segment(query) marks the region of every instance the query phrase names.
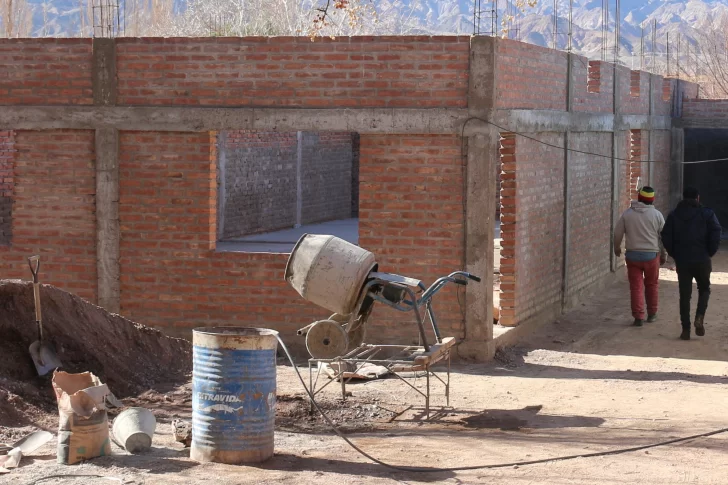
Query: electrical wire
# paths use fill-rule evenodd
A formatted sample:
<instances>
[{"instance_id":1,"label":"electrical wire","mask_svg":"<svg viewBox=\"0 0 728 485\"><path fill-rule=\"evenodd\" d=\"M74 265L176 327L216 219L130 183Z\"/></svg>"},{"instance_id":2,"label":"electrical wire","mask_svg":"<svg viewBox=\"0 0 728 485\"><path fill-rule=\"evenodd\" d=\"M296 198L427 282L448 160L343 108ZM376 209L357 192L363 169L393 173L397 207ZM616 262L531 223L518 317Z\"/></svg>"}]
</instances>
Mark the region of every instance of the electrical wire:
<instances>
[{"instance_id":1,"label":"electrical wire","mask_svg":"<svg viewBox=\"0 0 728 485\"><path fill-rule=\"evenodd\" d=\"M567 150L571 152L594 156L603 158L612 159L629 162L654 163L661 164L670 164L670 161L658 160L647 160L647 161L623 158L570 148L549 143L523 133L506 128L486 119L475 116L470 116L464 123L462 129L461 136L464 136L465 128L470 121L477 120L491 125L504 132L512 133L516 135L539 143L543 145L562 150ZM720 159L704 160L685 162L679 162L683 165L709 163L715 162L728 161L728 158L722 158Z\"/></svg>"},{"instance_id":2,"label":"electrical wire","mask_svg":"<svg viewBox=\"0 0 728 485\"><path fill-rule=\"evenodd\" d=\"M650 444L599 452L569 455L535 460L493 464L486 464L444 468L432 467L416 467L393 465L376 458L359 447L342 433L324 412L316 401L312 392L306 385L288 349L280 336L276 334L278 340L293 368L300 382L312 403L333 431L351 447L360 454L375 463L390 469L405 472L412 472L437 473L502 468L540 464L584 458L590 458L622 454L644 450L716 435L728 432L728 427L700 434L658 442Z\"/></svg>"}]
</instances>

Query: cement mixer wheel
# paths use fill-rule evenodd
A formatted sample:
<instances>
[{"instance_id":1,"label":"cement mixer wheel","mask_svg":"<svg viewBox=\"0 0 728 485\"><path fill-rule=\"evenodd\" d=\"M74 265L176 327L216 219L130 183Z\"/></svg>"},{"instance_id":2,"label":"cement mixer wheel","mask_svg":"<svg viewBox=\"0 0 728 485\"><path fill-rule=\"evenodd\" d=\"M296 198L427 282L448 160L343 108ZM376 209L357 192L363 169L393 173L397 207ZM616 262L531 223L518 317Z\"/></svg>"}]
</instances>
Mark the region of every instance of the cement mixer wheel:
<instances>
[{"instance_id":1,"label":"cement mixer wheel","mask_svg":"<svg viewBox=\"0 0 728 485\"><path fill-rule=\"evenodd\" d=\"M322 320L315 323L308 331L306 335L306 346L311 357L318 359L332 359L344 355L348 347L348 339L346 331L338 322L331 320Z\"/></svg>"}]
</instances>

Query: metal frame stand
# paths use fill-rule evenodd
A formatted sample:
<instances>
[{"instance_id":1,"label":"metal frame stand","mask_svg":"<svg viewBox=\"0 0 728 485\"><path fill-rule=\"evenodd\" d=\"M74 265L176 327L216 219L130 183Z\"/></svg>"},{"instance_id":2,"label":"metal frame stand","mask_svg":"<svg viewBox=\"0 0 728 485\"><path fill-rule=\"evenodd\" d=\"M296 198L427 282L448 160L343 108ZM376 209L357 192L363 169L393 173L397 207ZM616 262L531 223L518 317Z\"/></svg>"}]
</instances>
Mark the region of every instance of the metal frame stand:
<instances>
[{"instance_id":1,"label":"metal frame stand","mask_svg":"<svg viewBox=\"0 0 728 485\"><path fill-rule=\"evenodd\" d=\"M396 377L418 393L425 399L425 407L426 419L430 419L431 382L430 375L438 380L445 388L446 407L449 407L450 385L451 351L456 341L452 338L445 338L442 345L433 345L431 353L426 351L423 346L381 345L364 344L350 352L345 356L332 359L318 359L312 358L308 360L309 372L309 389L314 397L338 378L341 384L342 400L346 400L346 385L352 378L344 375L351 372L346 370L346 364L353 364L356 373L365 364L375 364L385 367ZM421 372L424 371L426 379L426 388L424 392L417 387L400 374ZM318 378L321 373L321 364L338 365L338 371L332 366L335 373L332 379L317 388ZM444 379L431 368L442 361L446 361L446 378ZM397 352L393 357L380 359L373 358L382 351ZM314 381L314 363L316 368L316 378ZM311 409L312 413L314 409L312 400Z\"/></svg>"}]
</instances>

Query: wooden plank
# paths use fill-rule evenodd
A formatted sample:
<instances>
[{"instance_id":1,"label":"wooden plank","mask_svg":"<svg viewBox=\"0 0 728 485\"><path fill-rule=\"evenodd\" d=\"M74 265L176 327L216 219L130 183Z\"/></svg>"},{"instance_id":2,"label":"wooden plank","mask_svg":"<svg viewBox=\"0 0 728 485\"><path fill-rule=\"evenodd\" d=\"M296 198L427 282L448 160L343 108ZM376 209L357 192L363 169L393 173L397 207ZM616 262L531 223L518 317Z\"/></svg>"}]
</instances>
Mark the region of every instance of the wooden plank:
<instances>
[{"instance_id":1,"label":"wooden plank","mask_svg":"<svg viewBox=\"0 0 728 485\"><path fill-rule=\"evenodd\" d=\"M415 365L431 365L439 361L446 355L448 350L454 346L456 342L454 337L447 337L439 344L435 344L430 347L431 350L415 357L414 360Z\"/></svg>"}]
</instances>

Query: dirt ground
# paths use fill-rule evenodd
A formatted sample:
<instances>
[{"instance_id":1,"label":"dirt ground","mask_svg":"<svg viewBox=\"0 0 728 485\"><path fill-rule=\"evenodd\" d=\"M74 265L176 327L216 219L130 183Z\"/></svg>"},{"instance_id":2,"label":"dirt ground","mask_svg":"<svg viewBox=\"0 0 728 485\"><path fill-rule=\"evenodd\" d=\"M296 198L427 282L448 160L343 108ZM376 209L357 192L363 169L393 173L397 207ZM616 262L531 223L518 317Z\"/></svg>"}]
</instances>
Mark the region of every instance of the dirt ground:
<instances>
[{"instance_id":1,"label":"dirt ground","mask_svg":"<svg viewBox=\"0 0 728 485\"><path fill-rule=\"evenodd\" d=\"M728 252L722 251L714 261L713 291L707 317L706 336L686 342L679 340L676 274L668 269L661 270L661 304L658 322L639 328L631 326L626 278L553 324L547 324L515 348L499 353L497 361L487 365L456 365L452 374L451 407L446 407L441 387L433 385L433 405L437 411L429 422L424 419L422 397L396 378L348 386L353 395L343 405L338 399L341 387L334 383L320 394L325 407L359 447L389 463L430 468L505 463L612 450L709 432L728 427ZM642 485L682 483L724 484L728 475L728 433L625 454L462 472L407 473L389 470L362 457L329 432L319 418L309 416L302 390L291 367L279 366L278 382L279 400L275 457L263 465L242 467L199 463L189 460L189 450L174 442L170 422L173 417L190 417L189 385L164 393L150 392L125 403L145 405L153 409L159 421L152 451L132 456L114 446L114 454L71 467L56 465L53 445L47 445L10 474L0 477L0 483L27 484L51 474L91 474L117 478L128 484L256 483L389 484L441 483L462 484L621 484L638 482ZM45 483L95 484L112 482L91 478L53 479ZM425 381L421 376L408 381L422 390Z\"/></svg>"}]
</instances>

